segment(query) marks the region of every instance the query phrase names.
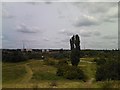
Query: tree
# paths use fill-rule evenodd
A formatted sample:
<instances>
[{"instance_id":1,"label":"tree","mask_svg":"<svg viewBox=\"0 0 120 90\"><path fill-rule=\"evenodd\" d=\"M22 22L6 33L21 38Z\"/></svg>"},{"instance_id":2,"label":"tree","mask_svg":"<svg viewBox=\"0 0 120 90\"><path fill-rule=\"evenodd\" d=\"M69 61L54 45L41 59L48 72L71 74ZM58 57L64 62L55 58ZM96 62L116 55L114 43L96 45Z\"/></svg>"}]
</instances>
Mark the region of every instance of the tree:
<instances>
[{"instance_id":1,"label":"tree","mask_svg":"<svg viewBox=\"0 0 120 90\"><path fill-rule=\"evenodd\" d=\"M70 39L71 53L71 62L73 66L77 66L80 61L80 40L78 35L72 35L74 36Z\"/></svg>"}]
</instances>

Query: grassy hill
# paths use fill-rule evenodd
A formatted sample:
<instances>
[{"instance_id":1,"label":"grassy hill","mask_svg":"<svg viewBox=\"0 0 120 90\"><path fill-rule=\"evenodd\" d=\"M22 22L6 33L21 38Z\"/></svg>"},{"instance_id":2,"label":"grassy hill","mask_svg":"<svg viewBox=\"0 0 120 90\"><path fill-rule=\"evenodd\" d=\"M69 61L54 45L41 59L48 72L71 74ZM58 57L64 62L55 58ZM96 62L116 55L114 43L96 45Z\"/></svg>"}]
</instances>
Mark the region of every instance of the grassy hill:
<instances>
[{"instance_id":1,"label":"grassy hill","mask_svg":"<svg viewBox=\"0 0 120 90\"><path fill-rule=\"evenodd\" d=\"M120 81L114 81L96 82L95 78L96 68L96 63L93 62L93 59L95 58L81 58L81 61L78 66L82 69L87 77L87 81L85 82L81 80L69 80L62 77L56 76L56 72L57 68L51 65L47 65L45 61L41 60L30 60L22 62L16 63L3 63L2 67L3 73L2 71L3 78L2 83L3 81L3 88L99 88L114 87L112 88L120 87L119 82ZM55 62L56 63L59 61L52 58L49 58L49 60L51 60ZM70 62L69 63L70 65Z\"/></svg>"}]
</instances>

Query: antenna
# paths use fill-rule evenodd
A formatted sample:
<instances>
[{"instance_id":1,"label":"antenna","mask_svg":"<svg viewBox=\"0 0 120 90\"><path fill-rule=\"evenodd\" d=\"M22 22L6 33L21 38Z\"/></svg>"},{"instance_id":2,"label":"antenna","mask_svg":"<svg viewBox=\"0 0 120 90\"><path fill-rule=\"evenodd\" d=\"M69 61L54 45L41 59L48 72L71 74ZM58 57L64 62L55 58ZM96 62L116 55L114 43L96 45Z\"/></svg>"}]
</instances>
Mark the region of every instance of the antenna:
<instances>
[{"instance_id":1,"label":"antenna","mask_svg":"<svg viewBox=\"0 0 120 90\"><path fill-rule=\"evenodd\" d=\"M82 39L84 39L83 44L84 42L84 51L85 49L85 38Z\"/></svg>"},{"instance_id":2,"label":"antenna","mask_svg":"<svg viewBox=\"0 0 120 90\"><path fill-rule=\"evenodd\" d=\"M25 49L25 45L24 41L22 41L23 45L22 49L23 47L23 51Z\"/></svg>"}]
</instances>

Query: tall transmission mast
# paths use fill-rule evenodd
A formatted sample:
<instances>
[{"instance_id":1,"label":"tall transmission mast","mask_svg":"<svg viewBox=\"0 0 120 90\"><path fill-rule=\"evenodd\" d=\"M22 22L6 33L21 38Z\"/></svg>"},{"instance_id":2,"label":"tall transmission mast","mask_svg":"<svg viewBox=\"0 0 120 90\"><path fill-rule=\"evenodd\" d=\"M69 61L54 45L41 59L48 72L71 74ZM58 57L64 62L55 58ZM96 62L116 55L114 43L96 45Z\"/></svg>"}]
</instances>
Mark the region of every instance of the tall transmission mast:
<instances>
[{"instance_id":1,"label":"tall transmission mast","mask_svg":"<svg viewBox=\"0 0 120 90\"><path fill-rule=\"evenodd\" d=\"M83 40L84 49L85 51L85 38L83 38L84 42Z\"/></svg>"}]
</instances>

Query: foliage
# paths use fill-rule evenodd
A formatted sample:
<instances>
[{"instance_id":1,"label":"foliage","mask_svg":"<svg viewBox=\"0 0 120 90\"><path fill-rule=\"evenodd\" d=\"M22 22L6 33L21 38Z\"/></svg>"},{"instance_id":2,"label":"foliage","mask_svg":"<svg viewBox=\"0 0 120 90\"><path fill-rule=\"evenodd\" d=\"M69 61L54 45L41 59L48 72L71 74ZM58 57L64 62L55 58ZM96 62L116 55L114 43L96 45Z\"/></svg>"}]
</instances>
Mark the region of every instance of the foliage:
<instances>
[{"instance_id":1,"label":"foliage","mask_svg":"<svg viewBox=\"0 0 120 90\"><path fill-rule=\"evenodd\" d=\"M2 61L5 62L19 62L24 61L30 59L36 59L34 60L38 59L36 60L40 59L38 60L42 59L42 53L38 52L30 51L32 52L28 51L29 52L25 51L11 50L3 50L2 53Z\"/></svg>"},{"instance_id":2,"label":"foliage","mask_svg":"<svg viewBox=\"0 0 120 90\"><path fill-rule=\"evenodd\" d=\"M20 51L19 51L5 52L3 50L2 57L3 62L18 62L28 60L28 58L26 54Z\"/></svg>"},{"instance_id":3,"label":"foliage","mask_svg":"<svg viewBox=\"0 0 120 90\"><path fill-rule=\"evenodd\" d=\"M62 66L57 69L57 74L56 72L57 76L63 76L64 78L72 80L73 79L84 79L85 77L84 73L83 72L80 68L75 66L64 65Z\"/></svg>"},{"instance_id":4,"label":"foliage","mask_svg":"<svg viewBox=\"0 0 120 90\"><path fill-rule=\"evenodd\" d=\"M104 65L102 64L106 63L106 58L96 58L95 57L94 62L96 62L97 65Z\"/></svg>"},{"instance_id":5,"label":"foliage","mask_svg":"<svg viewBox=\"0 0 120 90\"><path fill-rule=\"evenodd\" d=\"M57 66L58 67L65 66L63 65L68 65L68 62L65 60L59 60Z\"/></svg>"},{"instance_id":6,"label":"foliage","mask_svg":"<svg viewBox=\"0 0 120 90\"><path fill-rule=\"evenodd\" d=\"M48 60L45 59L44 61L46 65L56 66L56 64L55 60L47 59Z\"/></svg>"},{"instance_id":7,"label":"foliage","mask_svg":"<svg viewBox=\"0 0 120 90\"><path fill-rule=\"evenodd\" d=\"M69 58L69 52L61 52L61 49L60 52L58 52L50 54L51 58L60 59Z\"/></svg>"},{"instance_id":8,"label":"foliage","mask_svg":"<svg viewBox=\"0 0 120 90\"><path fill-rule=\"evenodd\" d=\"M113 88L115 83L118 84L116 82L110 81L106 81L101 84L101 88L105 89L108 88Z\"/></svg>"},{"instance_id":9,"label":"foliage","mask_svg":"<svg viewBox=\"0 0 120 90\"><path fill-rule=\"evenodd\" d=\"M64 76L64 74L69 68L69 66L68 65L64 65L57 68L57 70L56 75L59 76Z\"/></svg>"},{"instance_id":10,"label":"foliage","mask_svg":"<svg viewBox=\"0 0 120 90\"><path fill-rule=\"evenodd\" d=\"M74 79L80 79L80 80L85 78L83 71L79 68L75 66L69 66L69 69L64 73L64 77L67 79L71 79L69 80Z\"/></svg>"},{"instance_id":11,"label":"foliage","mask_svg":"<svg viewBox=\"0 0 120 90\"><path fill-rule=\"evenodd\" d=\"M118 54L114 55L112 55L108 57L109 56L105 57L104 58L103 60L103 55L101 59L100 57L97 61L96 59L97 66L98 64L96 74L96 79L97 81L106 80L120 80L120 69L119 65L120 67L120 62L118 58Z\"/></svg>"},{"instance_id":12,"label":"foliage","mask_svg":"<svg viewBox=\"0 0 120 90\"><path fill-rule=\"evenodd\" d=\"M41 59L42 59L42 54L38 52L26 52L26 57L27 55L29 59L38 59L36 60Z\"/></svg>"}]
</instances>

